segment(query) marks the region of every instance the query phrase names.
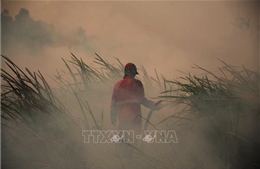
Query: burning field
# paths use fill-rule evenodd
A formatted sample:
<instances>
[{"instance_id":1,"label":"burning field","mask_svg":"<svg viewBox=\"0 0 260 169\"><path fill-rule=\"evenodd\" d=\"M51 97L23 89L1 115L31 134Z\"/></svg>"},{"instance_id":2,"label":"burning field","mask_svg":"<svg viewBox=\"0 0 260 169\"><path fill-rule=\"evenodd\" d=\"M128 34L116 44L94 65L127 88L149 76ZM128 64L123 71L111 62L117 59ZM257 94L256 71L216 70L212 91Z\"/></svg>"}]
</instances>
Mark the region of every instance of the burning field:
<instances>
[{"instance_id":1,"label":"burning field","mask_svg":"<svg viewBox=\"0 0 260 169\"><path fill-rule=\"evenodd\" d=\"M70 59L61 59L60 62L65 64L66 70L58 70L55 76L51 77L53 86L40 71L34 72L26 68L22 68L12 60L2 54L2 60L5 65L1 72L2 81L1 86L1 116L2 138L2 168L11 169L15 168L62 169L68 168L81 169L121 168L126 169L136 168L181 169L253 169L260 168L259 157L259 73L242 66L234 66L219 60L222 65L217 72L211 72L195 64L194 69L201 71L204 75L198 76L190 73L177 79L168 79L156 72L150 76L142 65L139 70L141 74L137 78L143 81L146 97L168 105L157 111L142 108L143 127L146 132L137 144L131 143L116 143L120 138L114 137L106 131L116 132L116 127L112 126L110 120L110 105L112 92L114 84L123 77L124 64L117 58L112 61L105 60L96 53L93 63L87 63L82 59L72 54ZM101 140L91 141L87 140L86 131L93 131L103 134L103 143ZM101 139L93 135L92 139ZM110 141L104 138L108 136ZM117 150L124 152L119 154Z\"/></svg>"}]
</instances>

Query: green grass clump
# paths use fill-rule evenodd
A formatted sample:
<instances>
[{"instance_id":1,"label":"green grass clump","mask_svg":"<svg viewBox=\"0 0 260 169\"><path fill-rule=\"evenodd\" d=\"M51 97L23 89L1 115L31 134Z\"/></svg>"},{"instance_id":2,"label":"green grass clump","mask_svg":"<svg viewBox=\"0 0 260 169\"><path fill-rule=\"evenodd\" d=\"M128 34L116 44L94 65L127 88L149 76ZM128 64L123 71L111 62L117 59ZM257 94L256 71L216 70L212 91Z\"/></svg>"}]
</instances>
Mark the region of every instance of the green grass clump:
<instances>
[{"instance_id":1,"label":"green grass clump","mask_svg":"<svg viewBox=\"0 0 260 169\"><path fill-rule=\"evenodd\" d=\"M195 158L196 167L202 168L213 167L209 165L214 164L214 168L250 168L254 166L259 166L258 160L259 150L259 139L258 135L259 125L259 85L260 79L258 73L247 69L243 65L242 67L232 66L222 62L224 66L219 68L219 72L213 73L199 66L194 66L207 74L202 77L191 75L182 78L178 81L165 81L173 85L176 89L163 91L161 98L171 101L179 106L182 105L182 109L167 117L158 124L165 123L171 128L178 128L179 125L182 125L181 130L189 133L193 133L194 138L183 151L185 156L200 156L203 158ZM190 136L192 134L185 134Z\"/></svg>"},{"instance_id":2,"label":"green grass clump","mask_svg":"<svg viewBox=\"0 0 260 169\"><path fill-rule=\"evenodd\" d=\"M2 55L3 59L9 68L9 71L1 70L2 83L1 102L1 108L2 144L2 167L5 168L80 168L84 166L85 152L85 145L80 141L81 137L81 128L74 120L63 104L58 100L50 87L40 72L36 73L26 69L26 73L8 58Z\"/></svg>"}]
</instances>

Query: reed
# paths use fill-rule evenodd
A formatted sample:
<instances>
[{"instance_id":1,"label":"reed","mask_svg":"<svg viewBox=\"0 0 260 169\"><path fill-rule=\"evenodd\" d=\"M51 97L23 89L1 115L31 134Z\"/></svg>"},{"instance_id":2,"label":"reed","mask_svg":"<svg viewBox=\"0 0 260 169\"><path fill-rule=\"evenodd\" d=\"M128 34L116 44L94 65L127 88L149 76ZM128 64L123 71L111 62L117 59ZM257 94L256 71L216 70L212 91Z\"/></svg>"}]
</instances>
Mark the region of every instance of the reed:
<instances>
[{"instance_id":1,"label":"reed","mask_svg":"<svg viewBox=\"0 0 260 169\"><path fill-rule=\"evenodd\" d=\"M34 73L28 69L23 70L7 57L2 55L3 60L7 66L7 70L1 69L2 85L1 97L2 141L2 166L6 168L46 168L106 168L107 164L111 168L127 168L124 157L115 155L109 146L94 144L84 144L81 130L86 129L105 130L110 128L109 121L109 110L110 100L114 84L123 77L124 65L115 57L115 65L95 53L94 65L85 63L82 58L76 57L72 52L70 60L62 59L67 71L57 71L57 75L51 78L59 85L55 88L50 86L40 71ZM132 158L138 159L135 168L231 168L237 169L259 167L258 154L259 141L257 132L259 127L259 73L250 70L243 66L239 67L230 65L220 60L223 65L216 74L197 65L193 67L200 70L206 75L200 76L189 74L176 80L169 80L155 71L155 75L149 75L142 65L140 70L144 76L138 77L144 84L147 95L155 95L162 103L166 102L168 106L157 113L151 111L146 118L148 111L144 111L142 117L150 129L160 129L175 130L180 140L178 144L166 144L162 145L154 144L146 145L141 149L130 144L126 145L134 154ZM107 158L113 161L118 161L119 164L108 162Z\"/></svg>"}]
</instances>

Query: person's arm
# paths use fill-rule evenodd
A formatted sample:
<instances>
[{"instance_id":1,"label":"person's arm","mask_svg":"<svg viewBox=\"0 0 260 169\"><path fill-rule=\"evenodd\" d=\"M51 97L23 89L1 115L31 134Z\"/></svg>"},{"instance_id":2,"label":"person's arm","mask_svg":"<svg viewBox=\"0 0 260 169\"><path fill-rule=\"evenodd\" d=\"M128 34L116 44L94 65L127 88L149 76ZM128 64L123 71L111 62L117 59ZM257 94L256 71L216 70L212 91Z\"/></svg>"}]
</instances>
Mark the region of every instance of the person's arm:
<instances>
[{"instance_id":1,"label":"person's arm","mask_svg":"<svg viewBox=\"0 0 260 169\"><path fill-rule=\"evenodd\" d=\"M150 100L145 97L144 96L141 102L141 104L150 109L153 109L156 105L156 103Z\"/></svg>"},{"instance_id":2,"label":"person's arm","mask_svg":"<svg viewBox=\"0 0 260 169\"><path fill-rule=\"evenodd\" d=\"M144 88L142 82L138 80L137 83L137 93L139 96L139 102L146 107L150 109L154 109L156 105L156 103L146 98L144 92Z\"/></svg>"}]
</instances>

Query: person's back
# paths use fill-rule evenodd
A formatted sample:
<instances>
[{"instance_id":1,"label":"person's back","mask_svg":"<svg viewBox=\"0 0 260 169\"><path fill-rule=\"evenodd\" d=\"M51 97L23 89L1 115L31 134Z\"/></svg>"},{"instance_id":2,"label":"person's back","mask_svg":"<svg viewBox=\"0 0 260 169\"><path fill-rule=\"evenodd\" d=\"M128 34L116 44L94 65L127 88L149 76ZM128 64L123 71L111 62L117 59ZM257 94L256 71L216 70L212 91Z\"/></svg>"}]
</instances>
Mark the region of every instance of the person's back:
<instances>
[{"instance_id":1,"label":"person's back","mask_svg":"<svg viewBox=\"0 0 260 169\"><path fill-rule=\"evenodd\" d=\"M112 98L114 100L117 107L117 116L119 123L119 129L121 125L121 123L141 123L141 117L140 119L141 113L141 107L140 102L141 104L144 97L144 92L142 82L130 76L125 76L124 79L123 79L116 83L115 87L114 88L114 92Z\"/></svg>"}]
</instances>

